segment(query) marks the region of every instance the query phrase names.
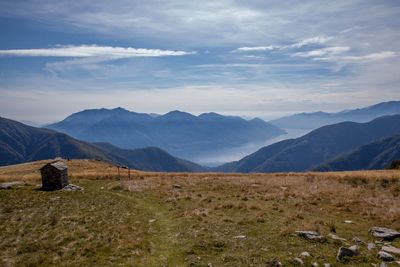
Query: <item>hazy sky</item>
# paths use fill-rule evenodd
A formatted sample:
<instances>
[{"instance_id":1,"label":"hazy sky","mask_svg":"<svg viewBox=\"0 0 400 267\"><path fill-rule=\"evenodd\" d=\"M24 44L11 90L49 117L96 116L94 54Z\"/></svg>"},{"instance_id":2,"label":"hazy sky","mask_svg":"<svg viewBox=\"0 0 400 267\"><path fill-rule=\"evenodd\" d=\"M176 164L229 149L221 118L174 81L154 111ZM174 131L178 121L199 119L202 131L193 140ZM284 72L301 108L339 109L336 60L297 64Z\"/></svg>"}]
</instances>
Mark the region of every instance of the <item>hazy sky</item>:
<instances>
[{"instance_id":1,"label":"hazy sky","mask_svg":"<svg viewBox=\"0 0 400 267\"><path fill-rule=\"evenodd\" d=\"M0 115L21 120L30 120L42 123L58 120L73 112L90 108L121 106L132 111L162 113L177 109L195 113L214 111L218 113L260 117L266 119L293 112L322 110L331 111L363 106L383 101L400 99L400 0L282 1L255 0L239 1L230 0L206 1L168 0L71 1L61 0L1 0L0 5Z\"/></svg>"}]
</instances>

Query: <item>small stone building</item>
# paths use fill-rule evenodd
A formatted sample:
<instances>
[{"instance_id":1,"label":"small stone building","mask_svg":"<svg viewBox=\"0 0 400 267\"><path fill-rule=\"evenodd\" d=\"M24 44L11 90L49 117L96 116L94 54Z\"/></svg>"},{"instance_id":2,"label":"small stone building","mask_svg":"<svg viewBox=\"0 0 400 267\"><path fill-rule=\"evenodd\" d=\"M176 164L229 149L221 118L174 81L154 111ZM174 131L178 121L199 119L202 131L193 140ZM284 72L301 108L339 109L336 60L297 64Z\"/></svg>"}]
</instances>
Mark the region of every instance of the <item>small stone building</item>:
<instances>
[{"instance_id":1,"label":"small stone building","mask_svg":"<svg viewBox=\"0 0 400 267\"><path fill-rule=\"evenodd\" d=\"M42 189L51 191L52 190L58 190L63 188L69 184L68 177L68 166L64 163L60 161L54 161L56 162L52 162L45 165L40 169L41 173L42 181Z\"/></svg>"}]
</instances>

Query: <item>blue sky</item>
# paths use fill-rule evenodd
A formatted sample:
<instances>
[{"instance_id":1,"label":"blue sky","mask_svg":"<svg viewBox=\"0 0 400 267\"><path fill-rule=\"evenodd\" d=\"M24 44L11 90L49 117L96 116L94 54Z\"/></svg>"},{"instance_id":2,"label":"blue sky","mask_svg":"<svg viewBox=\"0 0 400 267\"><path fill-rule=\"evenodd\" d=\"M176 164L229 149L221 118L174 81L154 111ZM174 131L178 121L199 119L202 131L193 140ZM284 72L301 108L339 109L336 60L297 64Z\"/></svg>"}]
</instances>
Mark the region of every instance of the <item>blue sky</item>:
<instances>
[{"instance_id":1,"label":"blue sky","mask_svg":"<svg viewBox=\"0 0 400 267\"><path fill-rule=\"evenodd\" d=\"M251 117L256 116L266 119L297 112L322 110L331 111L363 106L383 101L400 100L400 2L395 0L299 1L238 1L230 0L208 1L131 1L94 1L2 0L0 4L0 115L7 117L44 123L59 120L69 114L83 109L121 106L133 111L162 113L177 109L196 114L209 111Z\"/></svg>"}]
</instances>

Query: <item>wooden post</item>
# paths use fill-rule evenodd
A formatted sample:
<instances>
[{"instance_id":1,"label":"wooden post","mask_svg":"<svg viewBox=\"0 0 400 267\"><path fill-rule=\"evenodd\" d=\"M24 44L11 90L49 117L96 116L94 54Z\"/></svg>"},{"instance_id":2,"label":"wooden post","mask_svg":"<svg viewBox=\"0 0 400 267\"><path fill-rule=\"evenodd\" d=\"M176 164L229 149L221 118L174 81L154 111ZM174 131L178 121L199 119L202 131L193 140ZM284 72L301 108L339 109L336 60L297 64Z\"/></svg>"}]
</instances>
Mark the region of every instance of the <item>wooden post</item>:
<instances>
[{"instance_id":1,"label":"wooden post","mask_svg":"<svg viewBox=\"0 0 400 267\"><path fill-rule=\"evenodd\" d=\"M120 179L120 166L117 166L118 172L118 176Z\"/></svg>"},{"instance_id":2,"label":"wooden post","mask_svg":"<svg viewBox=\"0 0 400 267\"><path fill-rule=\"evenodd\" d=\"M128 177L129 181L131 177L130 174L130 167L128 167Z\"/></svg>"}]
</instances>

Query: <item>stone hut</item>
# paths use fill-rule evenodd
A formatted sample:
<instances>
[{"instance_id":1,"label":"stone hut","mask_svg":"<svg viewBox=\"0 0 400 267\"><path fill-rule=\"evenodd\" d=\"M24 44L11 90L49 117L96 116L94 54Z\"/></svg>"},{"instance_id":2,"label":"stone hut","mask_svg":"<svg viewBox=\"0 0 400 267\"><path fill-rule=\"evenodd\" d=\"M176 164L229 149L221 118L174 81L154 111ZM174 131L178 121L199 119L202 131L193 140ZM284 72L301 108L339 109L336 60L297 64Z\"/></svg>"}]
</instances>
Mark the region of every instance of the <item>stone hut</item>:
<instances>
[{"instance_id":1,"label":"stone hut","mask_svg":"<svg viewBox=\"0 0 400 267\"><path fill-rule=\"evenodd\" d=\"M41 173L42 181L42 189L51 191L52 190L58 190L63 188L69 184L68 177L68 166L64 163L60 161L54 161L56 162L52 162L45 165L40 169Z\"/></svg>"}]
</instances>

